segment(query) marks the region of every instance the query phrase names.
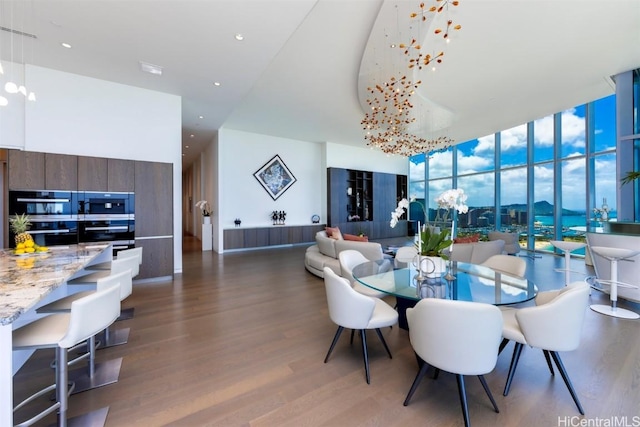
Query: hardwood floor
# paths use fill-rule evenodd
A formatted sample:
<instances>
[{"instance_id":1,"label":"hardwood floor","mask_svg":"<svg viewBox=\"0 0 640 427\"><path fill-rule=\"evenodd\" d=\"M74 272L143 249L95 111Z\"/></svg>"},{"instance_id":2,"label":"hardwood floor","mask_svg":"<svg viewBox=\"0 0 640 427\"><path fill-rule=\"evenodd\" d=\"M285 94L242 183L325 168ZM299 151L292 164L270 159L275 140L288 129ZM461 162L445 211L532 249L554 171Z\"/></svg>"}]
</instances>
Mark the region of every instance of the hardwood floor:
<instances>
[{"instance_id":1,"label":"hardwood floor","mask_svg":"<svg viewBox=\"0 0 640 427\"><path fill-rule=\"evenodd\" d=\"M124 302L124 307L135 306L135 318L117 323L116 328L131 327L128 344L98 351L98 361L123 356L119 382L70 397L70 416L106 406L110 407L106 426L402 426L412 425L463 426L455 376L443 372L436 381L425 377L407 408L402 404L418 369L406 332L396 327L382 331L394 357L390 360L373 332L368 340L372 384L366 385L359 341L349 344L348 334L343 334L328 363L322 363L336 328L328 317L323 281L303 269L304 246L218 255L212 252L200 252L198 240L185 238L184 271L171 282L135 284L133 295ZM629 424L640 416L640 322L616 319L587 310L580 349L561 355L586 412L586 419L625 417ZM579 426L579 414L560 376L551 377L541 351L525 348L508 397L502 395L513 347L511 343L500 357L494 371L485 377L502 412L495 414L478 380L469 376L466 381L471 421L474 426ZM14 378L15 401L53 380L53 372L48 367L53 351L38 351ZM547 256L528 261L528 276L544 290L560 287L564 275L553 270L563 264L562 257ZM606 301L608 296L593 292L592 301ZM584 263L575 259L572 268L584 270ZM639 305L621 303L637 311ZM44 399L30 408L49 403ZM55 421L50 416L41 425Z\"/></svg>"}]
</instances>

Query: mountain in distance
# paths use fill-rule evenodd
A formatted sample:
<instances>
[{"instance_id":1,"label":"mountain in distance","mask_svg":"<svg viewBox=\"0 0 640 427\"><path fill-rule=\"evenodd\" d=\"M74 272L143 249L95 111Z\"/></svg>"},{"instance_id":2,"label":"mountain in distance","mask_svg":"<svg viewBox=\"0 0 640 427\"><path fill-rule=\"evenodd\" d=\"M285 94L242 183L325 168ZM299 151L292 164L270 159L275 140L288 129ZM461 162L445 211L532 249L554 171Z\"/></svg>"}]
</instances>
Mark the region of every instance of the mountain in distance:
<instances>
[{"instance_id":1,"label":"mountain in distance","mask_svg":"<svg viewBox=\"0 0 640 427\"><path fill-rule=\"evenodd\" d=\"M539 201L534 203L534 216L553 216L553 205L546 201ZM527 204L512 204L510 205L503 205L503 208L512 209L518 211L527 211ZM577 216L584 215L584 212L580 212L572 210L566 209L562 209L562 216Z\"/></svg>"}]
</instances>

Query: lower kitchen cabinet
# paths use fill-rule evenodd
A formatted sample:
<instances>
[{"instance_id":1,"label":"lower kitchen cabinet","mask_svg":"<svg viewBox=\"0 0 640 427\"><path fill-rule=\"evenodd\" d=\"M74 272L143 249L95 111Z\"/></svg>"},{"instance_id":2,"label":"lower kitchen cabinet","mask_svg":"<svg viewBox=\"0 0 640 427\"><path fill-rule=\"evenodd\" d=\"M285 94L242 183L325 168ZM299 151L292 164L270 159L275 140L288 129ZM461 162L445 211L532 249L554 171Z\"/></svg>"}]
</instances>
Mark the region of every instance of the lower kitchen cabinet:
<instances>
[{"instance_id":1,"label":"lower kitchen cabinet","mask_svg":"<svg viewBox=\"0 0 640 427\"><path fill-rule=\"evenodd\" d=\"M135 280L169 276L173 276L174 265L173 260L173 236L157 238L146 239L142 238L136 238L136 247L143 247L143 261L140 267L140 273Z\"/></svg>"}]
</instances>

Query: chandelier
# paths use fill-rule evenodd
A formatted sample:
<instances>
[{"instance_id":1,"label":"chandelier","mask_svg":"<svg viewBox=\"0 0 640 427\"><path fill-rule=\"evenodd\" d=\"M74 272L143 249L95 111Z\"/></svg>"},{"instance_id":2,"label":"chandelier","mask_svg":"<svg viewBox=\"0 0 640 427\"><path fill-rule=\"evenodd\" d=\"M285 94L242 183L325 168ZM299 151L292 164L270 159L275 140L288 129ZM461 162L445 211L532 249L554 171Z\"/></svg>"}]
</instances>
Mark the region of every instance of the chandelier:
<instances>
[{"instance_id":1,"label":"chandelier","mask_svg":"<svg viewBox=\"0 0 640 427\"><path fill-rule=\"evenodd\" d=\"M441 150L450 147L454 140L444 135L437 135L432 132L421 131L416 118L420 104L412 101L418 87L422 84L422 80L411 81L406 75L399 73L367 88L369 95L366 101L369 108L361 122L365 134L364 138L368 146L378 149L387 154L409 156ZM427 54L419 42L422 25L436 26L432 33L448 42L450 32L460 30L462 26L454 23L452 19L446 19L446 25L440 26L435 23L434 17L448 10L448 6L459 6L459 0L432 0L430 6L420 3L418 12L410 12L410 20L419 18L417 38L413 37L410 42L397 44L402 51L405 64L414 73L428 66L435 70L435 65L443 62L444 50L438 50ZM417 133L432 133L428 137Z\"/></svg>"},{"instance_id":2,"label":"chandelier","mask_svg":"<svg viewBox=\"0 0 640 427\"><path fill-rule=\"evenodd\" d=\"M29 101L36 101L36 96L33 91L29 91L25 85L25 39L35 40L38 36L15 28L21 23L24 29L27 13L27 9L15 11L16 8L26 4L26 2L17 2L0 0L0 107L4 107L10 105L10 100L15 95L21 95ZM3 55L2 48L4 44L9 46L8 52L4 54L9 57L9 62L2 63L1 59ZM20 22L16 22L18 17Z\"/></svg>"}]
</instances>

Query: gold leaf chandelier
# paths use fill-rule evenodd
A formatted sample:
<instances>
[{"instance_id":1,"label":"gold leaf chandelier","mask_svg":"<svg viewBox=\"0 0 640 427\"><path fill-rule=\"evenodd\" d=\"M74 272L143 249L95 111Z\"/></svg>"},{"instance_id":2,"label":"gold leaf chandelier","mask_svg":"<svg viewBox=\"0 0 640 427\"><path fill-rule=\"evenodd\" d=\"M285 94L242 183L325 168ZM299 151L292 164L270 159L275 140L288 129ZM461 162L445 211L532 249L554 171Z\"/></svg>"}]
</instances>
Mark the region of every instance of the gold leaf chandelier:
<instances>
[{"instance_id":1,"label":"gold leaf chandelier","mask_svg":"<svg viewBox=\"0 0 640 427\"><path fill-rule=\"evenodd\" d=\"M415 103L410 100L422 83L421 79L413 83L406 75L390 76L382 83L378 83L367 88L370 95L366 101L370 109L361 121L368 146L378 149L387 154L396 154L404 156L426 153L448 148L455 141L444 135L425 137L416 135L411 130L412 125L417 121L413 111ZM407 64L409 69L421 70L430 65L441 64L444 56L443 50L431 54L425 53L422 46L415 37L410 42L397 45L408 59ZM449 6L459 6L459 0L432 0L432 6L426 6L424 2L419 3L419 12L411 12L410 19L420 18L421 25L437 14L447 11ZM450 31L456 31L461 29L461 25L455 24L452 19L447 19L445 27L438 27L434 29L433 33L448 42Z\"/></svg>"}]
</instances>

